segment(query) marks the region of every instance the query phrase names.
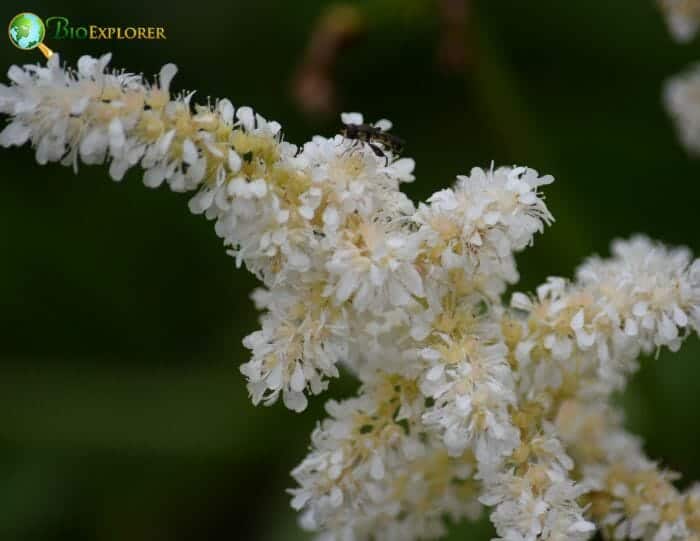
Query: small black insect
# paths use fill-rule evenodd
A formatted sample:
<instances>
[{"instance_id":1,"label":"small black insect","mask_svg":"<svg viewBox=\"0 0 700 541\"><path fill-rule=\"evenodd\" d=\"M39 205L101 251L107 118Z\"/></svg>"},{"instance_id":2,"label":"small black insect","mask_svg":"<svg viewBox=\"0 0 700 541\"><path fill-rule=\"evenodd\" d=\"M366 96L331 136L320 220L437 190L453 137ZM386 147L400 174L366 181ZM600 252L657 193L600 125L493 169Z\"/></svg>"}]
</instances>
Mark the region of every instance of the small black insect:
<instances>
[{"instance_id":1,"label":"small black insect","mask_svg":"<svg viewBox=\"0 0 700 541\"><path fill-rule=\"evenodd\" d=\"M399 155L402 151L405 143L404 140L387 132L391 127L391 123L386 120L381 120L374 124L366 124L344 123L341 133L344 137L354 142L353 146L357 143L366 143L376 156L385 158L388 164L389 156L385 153L388 151L395 155Z\"/></svg>"}]
</instances>

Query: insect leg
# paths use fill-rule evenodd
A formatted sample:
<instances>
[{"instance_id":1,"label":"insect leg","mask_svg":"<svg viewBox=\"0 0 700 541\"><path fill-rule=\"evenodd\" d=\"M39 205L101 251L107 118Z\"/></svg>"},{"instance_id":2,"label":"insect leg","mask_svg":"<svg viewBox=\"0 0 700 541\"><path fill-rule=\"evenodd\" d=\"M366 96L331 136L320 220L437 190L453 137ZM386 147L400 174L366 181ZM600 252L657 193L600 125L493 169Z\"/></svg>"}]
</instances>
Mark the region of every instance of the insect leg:
<instances>
[{"instance_id":1,"label":"insect leg","mask_svg":"<svg viewBox=\"0 0 700 541\"><path fill-rule=\"evenodd\" d=\"M368 145L372 150L377 157L384 158L385 160L385 166L388 166L389 160L389 158L385 151L374 143L368 142Z\"/></svg>"},{"instance_id":2,"label":"insect leg","mask_svg":"<svg viewBox=\"0 0 700 541\"><path fill-rule=\"evenodd\" d=\"M384 152L380 147L373 143L369 142L368 141L368 145L372 150L377 157L386 157L385 153Z\"/></svg>"},{"instance_id":3,"label":"insect leg","mask_svg":"<svg viewBox=\"0 0 700 541\"><path fill-rule=\"evenodd\" d=\"M345 155L350 152L357 147L358 141L357 139L352 139L352 143L346 148L342 154Z\"/></svg>"}]
</instances>

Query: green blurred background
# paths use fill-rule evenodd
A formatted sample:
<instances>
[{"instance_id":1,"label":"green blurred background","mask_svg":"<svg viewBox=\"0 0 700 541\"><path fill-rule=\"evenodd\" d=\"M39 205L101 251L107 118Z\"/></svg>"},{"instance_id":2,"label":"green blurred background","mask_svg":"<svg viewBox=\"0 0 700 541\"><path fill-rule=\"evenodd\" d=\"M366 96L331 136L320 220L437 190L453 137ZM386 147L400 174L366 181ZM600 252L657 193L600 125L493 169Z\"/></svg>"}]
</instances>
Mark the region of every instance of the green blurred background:
<instances>
[{"instance_id":1,"label":"green blurred background","mask_svg":"<svg viewBox=\"0 0 700 541\"><path fill-rule=\"evenodd\" d=\"M38 166L29 148L1 150L0 248L0 540L305 540L283 490L293 485L288 472L302 458L326 397L352 394L357 386L350 376L334 382L328 396L315 398L304 414L250 405L238 366L248 358L240 340L258 326L249 294L256 282L227 257L209 222L188 213L185 196L145 189L134 171L121 184L110 181L105 167L83 166L78 176L58 165ZM659 99L663 80L700 58L700 44L674 45L652 0L514 2L502 0L473 0L470 24L462 44L470 60L461 73L445 74L435 56L442 33L437 2L421 0L380 0L355 4L366 16L365 34L339 58L335 71L342 110L359 110L372 120L386 115L408 142L406 153L417 160L417 180L405 190L419 200L473 166L518 163L555 175L557 182L545 190L557 223L519 258L523 289L530 289L552 274L569 276L582 258L594 252L606 254L611 239L640 231L699 252L698 217L700 166L681 149ZM167 61L179 64L175 89L196 89L200 103L211 95L250 105L283 124L287 139L299 143L316 133L334 134L338 117L304 114L290 93L290 82L325 2L210 0L188 3L159 0L77 1L19 3L13 0L0 7L0 22L22 11L69 17L73 24L165 26L168 40L151 42L45 41L73 65L80 55L113 51L113 66L152 75ZM644 437L649 453L691 480L700 479L700 450L698 341L692 338L678 356L665 353L648 363L624 396L629 426ZM0 66L40 61L40 53L18 51L7 40L0 50ZM489 539L490 528L484 520L479 525L455 525L449 539Z\"/></svg>"}]
</instances>

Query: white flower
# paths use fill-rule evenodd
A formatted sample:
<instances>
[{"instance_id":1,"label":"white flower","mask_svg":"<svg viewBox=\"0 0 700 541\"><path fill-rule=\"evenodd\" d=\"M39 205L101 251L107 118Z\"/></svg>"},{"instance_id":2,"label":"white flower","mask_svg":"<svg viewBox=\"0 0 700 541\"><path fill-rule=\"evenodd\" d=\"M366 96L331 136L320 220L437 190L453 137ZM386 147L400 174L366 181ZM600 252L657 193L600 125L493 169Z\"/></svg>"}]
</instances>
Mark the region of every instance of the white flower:
<instances>
[{"instance_id":1,"label":"white flower","mask_svg":"<svg viewBox=\"0 0 700 541\"><path fill-rule=\"evenodd\" d=\"M495 461L512 450L519 442L519 432L511 425L509 409L515 402L511 370L505 360L507 351L504 345L499 343L484 343L476 336L457 342L447 339L445 344L435 349L429 349L423 352L423 357L431 363L421 379L421 388L424 394L434 400L434 404L428 408L423 417L425 424L438 430L450 454L460 456L469 445L473 448L479 461Z\"/></svg>"},{"instance_id":2,"label":"white flower","mask_svg":"<svg viewBox=\"0 0 700 541\"><path fill-rule=\"evenodd\" d=\"M497 506L491 516L501 540L509 541L513 540L532 541L543 539L562 541L567 540L587 540L595 529L594 525L583 517L583 511L575 502L585 491L582 486L577 486L568 479L565 473L556 467L548 467L538 464L530 468L524 477L517 476L512 471L498 476L498 480L489 484L486 493L481 499L484 504Z\"/></svg>"},{"instance_id":3,"label":"white flower","mask_svg":"<svg viewBox=\"0 0 700 541\"><path fill-rule=\"evenodd\" d=\"M326 266L330 274L331 282L327 291L328 295L333 295L337 302L344 302L352 298L353 305L360 312L371 310L377 313L396 307L405 306L424 296L423 280L415 264L414 259L417 253L417 238L402 232L388 232L381 223L364 223L359 225L357 237L342 243L332 255Z\"/></svg>"},{"instance_id":4,"label":"white flower","mask_svg":"<svg viewBox=\"0 0 700 541\"><path fill-rule=\"evenodd\" d=\"M672 483L677 477L672 472L660 471L655 463L644 456L640 440L626 432L622 426L622 415L604 402L569 401L564 404L558 415L557 424L579 467L584 473L587 485L603 498L606 503L595 510L594 520L611 531L614 539L672 540L691 539L689 524L686 519L692 517L699 510L692 486L685 494L679 492Z\"/></svg>"},{"instance_id":5,"label":"white flower","mask_svg":"<svg viewBox=\"0 0 700 541\"><path fill-rule=\"evenodd\" d=\"M251 334L244 339L244 345L252 352L252 359L241 366L241 372L248 378L248 389L255 404L263 401L267 404L275 403L281 393L285 404L290 410L301 411L307 407L306 390L316 395L327 388L325 377L338 377L337 362L347 356L348 343L343 337L342 321L333 321L332 315L326 311L307 310L310 296L301 296L296 292L286 288L276 288L264 294L256 293L259 304L264 298L267 311L261 319L262 329Z\"/></svg>"},{"instance_id":6,"label":"white flower","mask_svg":"<svg viewBox=\"0 0 700 541\"><path fill-rule=\"evenodd\" d=\"M515 355L523 366L524 388L530 383L539 389L561 385L564 372L575 370L588 378L595 377L587 392L608 392L625 384L626 375L637 368L637 358L640 352L651 353L663 346L676 352L691 328L697 332L700 321L700 262L694 261L686 249L669 249L639 235L627 241L614 241L612 249L613 257L609 259L590 258L577 271L577 282L570 284L561 279L551 279L539 289L536 303L521 294L514 296L510 305L530 312L536 330L518 344ZM532 364L531 351L550 353L552 362Z\"/></svg>"},{"instance_id":7,"label":"white flower","mask_svg":"<svg viewBox=\"0 0 700 541\"><path fill-rule=\"evenodd\" d=\"M410 539L436 538L445 533L444 515L456 521L463 517L477 518L481 508L476 499L478 485L473 481L473 464L468 457L451 458L426 435L420 423L419 405L411 400L411 385L403 387L408 381L389 375L364 392L360 397L340 402L330 401L326 406L331 417L317 427L312 436L313 450L292 473L300 487L291 490L293 507L303 511L302 524L307 528L321 531L324 539L373 539L391 541ZM402 412L416 411L406 417L386 417L386 399L403 403Z\"/></svg>"},{"instance_id":8,"label":"white flower","mask_svg":"<svg viewBox=\"0 0 700 541\"><path fill-rule=\"evenodd\" d=\"M614 321L623 328L625 335L639 343L642 349L648 353L661 346L666 346L674 351L678 349L688 327L698 330L700 326L700 261L694 260L686 248L669 249L643 236L636 236L627 241L615 241L612 246L613 257L608 261L593 257L577 270L579 283L596 296L599 308L606 318Z\"/></svg>"},{"instance_id":9,"label":"white flower","mask_svg":"<svg viewBox=\"0 0 700 541\"><path fill-rule=\"evenodd\" d=\"M503 292L506 283L513 283L518 279L512 255L532 242L533 234L542 231L544 224L550 223L552 218L543 201L538 196L537 187L553 181L552 177L539 177L536 171L520 167L513 168L504 167L487 171L477 168L472 169L470 176L459 176L454 188L439 191L429 198L429 206L421 204L415 218L421 227L420 232L431 251L439 253L441 265L449 269L465 268L470 274L483 274L487 292L496 297Z\"/></svg>"}]
</instances>

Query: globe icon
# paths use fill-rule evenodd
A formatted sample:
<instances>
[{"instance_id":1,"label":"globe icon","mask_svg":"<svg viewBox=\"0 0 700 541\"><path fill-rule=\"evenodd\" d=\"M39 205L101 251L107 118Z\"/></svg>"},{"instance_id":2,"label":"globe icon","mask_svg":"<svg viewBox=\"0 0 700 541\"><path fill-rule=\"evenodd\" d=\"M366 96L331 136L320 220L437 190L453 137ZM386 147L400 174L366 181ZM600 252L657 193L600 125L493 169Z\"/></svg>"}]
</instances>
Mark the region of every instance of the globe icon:
<instances>
[{"instance_id":1,"label":"globe icon","mask_svg":"<svg viewBox=\"0 0 700 541\"><path fill-rule=\"evenodd\" d=\"M17 15L11 20L8 31L11 42L17 47L24 50L34 49L42 43L45 35L45 27L42 19L32 13L25 12Z\"/></svg>"}]
</instances>

